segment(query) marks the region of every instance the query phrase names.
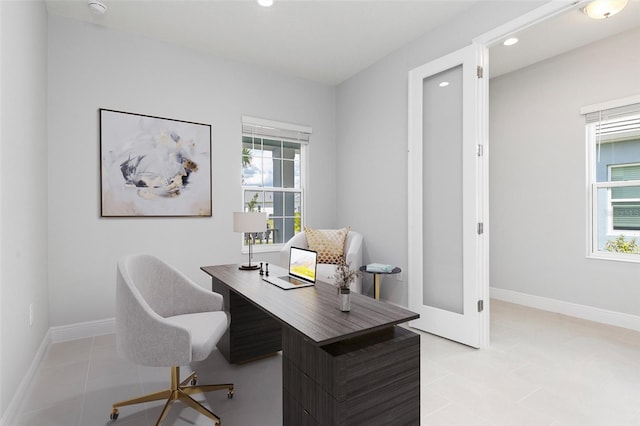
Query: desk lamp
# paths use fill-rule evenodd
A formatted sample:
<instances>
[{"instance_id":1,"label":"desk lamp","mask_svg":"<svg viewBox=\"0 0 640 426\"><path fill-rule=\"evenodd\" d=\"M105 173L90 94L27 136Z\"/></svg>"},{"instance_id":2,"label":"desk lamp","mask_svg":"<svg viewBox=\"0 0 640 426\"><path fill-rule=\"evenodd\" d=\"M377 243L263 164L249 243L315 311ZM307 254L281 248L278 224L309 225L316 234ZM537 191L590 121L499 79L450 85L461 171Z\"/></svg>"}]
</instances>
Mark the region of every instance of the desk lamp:
<instances>
[{"instance_id":1,"label":"desk lamp","mask_svg":"<svg viewBox=\"0 0 640 426\"><path fill-rule=\"evenodd\" d=\"M241 265L238 269L245 270L255 270L260 268L260 265L251 265L252 255L252 249L254 237L254 233L261 232L265 232L267 229L267 214L259 212L233 212L233 228L234 232L241 232L248 235L249 239L248 243L249 247L249 263L245 265Z\"/></svg>"}]
</instances>

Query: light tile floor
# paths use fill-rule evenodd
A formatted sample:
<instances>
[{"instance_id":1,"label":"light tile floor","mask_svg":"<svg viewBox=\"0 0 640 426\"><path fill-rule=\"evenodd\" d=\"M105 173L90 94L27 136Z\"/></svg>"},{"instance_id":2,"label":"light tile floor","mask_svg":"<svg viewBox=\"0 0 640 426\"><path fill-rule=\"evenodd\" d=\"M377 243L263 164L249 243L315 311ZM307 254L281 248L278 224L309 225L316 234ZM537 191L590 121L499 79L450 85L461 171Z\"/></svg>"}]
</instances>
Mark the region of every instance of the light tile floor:
<instances>
[{"instance_id":1,"label":"light tile floor","mask_svg":"<svg viewBox=\"0 0 640 426\"><path fill-rule=\"evenodd\" d=\"M491 306L491 348L477 350L421 332L421 412L423 425L584 426L640 426L640 333L493 300ZM112 402L167 387L169 369L140 367L117 357L113 334L52 345L36 375L16 426L101 426L113 424L108 420ZM228 365L217 351L206 361L190 366L198 370L201 383L233 382L236 387L235 398L228 400L224 391L211 393L201 397L222 418L224 426L273 426L281 424L281 357L277 356L240 366ZM123 408L115 426L153 426L162 406L161 402ZM177 403L165 424L178 426L195 425L211 425L210 421ZM185 375L191 369L183 368Z\"/></svg>"},{"instance_id":2,"label":"light tile floor","mask_svg":"<svg viewBox=\"0 0 640 426\"><path fill-rule=\"evenodd\" d=\"M486 350L476 350L427 334L422 334L421 395L422 423L426 425L489 425L581 426L588 425L607 426L640 425L640 333L628 330L493 300L491 307L491 348Z\"/></svg>"}]
</instances>

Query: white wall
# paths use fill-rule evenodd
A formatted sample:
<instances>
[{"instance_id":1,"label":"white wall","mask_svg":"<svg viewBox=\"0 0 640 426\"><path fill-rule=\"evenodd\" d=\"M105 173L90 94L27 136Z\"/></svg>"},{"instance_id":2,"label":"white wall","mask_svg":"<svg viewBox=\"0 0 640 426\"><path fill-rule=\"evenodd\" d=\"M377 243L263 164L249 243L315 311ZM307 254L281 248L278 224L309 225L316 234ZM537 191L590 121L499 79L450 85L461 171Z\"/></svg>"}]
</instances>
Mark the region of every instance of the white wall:
<instances>
[{"instance_id":1,"label":"white wall","mask_svg":"<svg viewBox=\"0 0 640 426\"><path fill-rule=\"evenodd\" d=\"M1 93L0 122L0 192L1 196L0 215L0 262L1 266L0 283L1 303L0 332L0 415L4 419L14 391L21 383L24 374L28 369L48 329L47 236L47 142L46 89L47 49L46 38L47 25L45 8L43 2L11 2L1 1L0 6L1 72L0 89ZM34 309L34 323L29 327L29 306L32 302Z\"/></svg>"},{"instance_id":2,"label":"white wall","mask_svg":"<svg viewBox=\"0 0 640 426\"><path fill-rule=\"evenodd\" d=\"M338 86L337 100L338 194L338 221L363 233L365 242L364 261L394 264L402 268L402 274L385 278L381 290L381 298L406 306L408 301L406 276L408 245L407 215L407 182L408 72L414 68L470 44L473 38L502 24L540 5L540 2L482 2L446 25L431 32L382 60ZM370 288L371 278L365 276L365 281Z\"/></svg>"},{"instance_id":3,"label":"white wall","mask_svg":"<svg viewBox=\"0 0 640 426\"><path fill-rule=\"evenodd\" d=\"M312 126L313 133L310 145L310 173L307 210L308 226L335 226L336 180L332 170L335 158L335 88L216 58L212 56L140 37L51 15L49 19L49 246L50 318L52 326L63 325L114 317L115 260L126 253L145 252L157 255L175 266L204 287L210 287L210 280L198 267L206 265L246 261L240 250L240 235L232 232L232 212L241 208L241 116L246 115ZM213 218L100 218L98 108L105 108L212 124ZM275 261L278 256L262 255L267 261Z\"/></svg>"},{"instance_id":4,"label":"white wall","mask_svg":"<svg viewBox=\"0 0 640 426\"><path fill-rule=\"evenodd\" d=\"M634 315L640 315L640 264L586 259L586 159L584 119L578 112L582 106L640 94L640 54L640 28L491 80L490 85L490 155L491 283L493 287Z\"/></svg>"}]
</instances>

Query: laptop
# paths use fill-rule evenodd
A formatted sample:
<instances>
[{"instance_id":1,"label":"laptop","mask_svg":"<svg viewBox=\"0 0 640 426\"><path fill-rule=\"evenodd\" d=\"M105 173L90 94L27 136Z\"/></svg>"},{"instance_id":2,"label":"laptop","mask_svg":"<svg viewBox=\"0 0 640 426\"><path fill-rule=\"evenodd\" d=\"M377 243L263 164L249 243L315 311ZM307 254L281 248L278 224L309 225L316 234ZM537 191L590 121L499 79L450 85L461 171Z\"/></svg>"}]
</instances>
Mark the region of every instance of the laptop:
<instances>
[{"instance_id":1,"label":"laptop","mask_svg":"<svg viewBox=\"0 0 640 426\"><path fill-rule=\"evenodd\" d=\"M313 286L316 280L317 258L317 252L310 250L291 246L289 260L289 268L288 275L276 277L264 276L262 279L285 290L304 287Z\"/></svg>"}]
</instances>

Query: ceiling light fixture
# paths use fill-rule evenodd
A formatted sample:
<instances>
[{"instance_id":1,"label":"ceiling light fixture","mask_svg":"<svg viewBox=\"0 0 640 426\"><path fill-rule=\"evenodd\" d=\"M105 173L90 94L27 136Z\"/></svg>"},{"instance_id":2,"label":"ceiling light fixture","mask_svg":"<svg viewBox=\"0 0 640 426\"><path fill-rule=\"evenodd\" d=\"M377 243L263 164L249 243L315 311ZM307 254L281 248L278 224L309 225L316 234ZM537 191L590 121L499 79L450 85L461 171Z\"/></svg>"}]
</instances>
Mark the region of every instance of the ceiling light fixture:
<instances>
[{"instance_id":1,"label":"ceiling light fixture","mask_svg":"<svg viewBox=\"0 0 640 426\"><path fill-rule=\"evenodd\" d=\"M88 6L90 11L94 14L99 16L104 14L107 10L107 6L105 4L98 0L88 0Z\"/></svg>"},{"instance_id":2,"label":"ceiling light fixture","mask_svg":"<svg viewBox=\"0 0 640 426\"><path fill-rule=\"evenodd\" d=\"M519 39L514 37L512 37L507 39L503 42L504 47L505 46L511 46L517 43L518 43Z\"/></svg>"},{"instance_id":3,"label":"ceiling light fixture","mask_svg":"<svg viewBox=\"0 0 640 426\"><path fill-rule=\"evenodd\" d=\"M261 6L265 7L269 7L273 5L274 1L275 0L257 0L258 4Z\"/></svg>"},{"instance_id":4,"label":"ceiling light fixture","mask_svg":"<svg viewBox=\"0 0 640 426\"><path fill-rule=\"evenodd\" d=\"M446 81L442 81L444 82L439 83L439 87L445 87L449 85L450 83Z\"/></svg>"},{"instance_id":5,"label":"ceiling light fixture","mask_svg":"<svg viewBox=\"0 0 640 426\"><path fill-rule=\"evenodd\" d=\"M616 14L622 10L627 4L629 0L595 0L583 8L584 13L591 18L596 19L603 19L608 18Z\"/></svg>"}]
</instances>

